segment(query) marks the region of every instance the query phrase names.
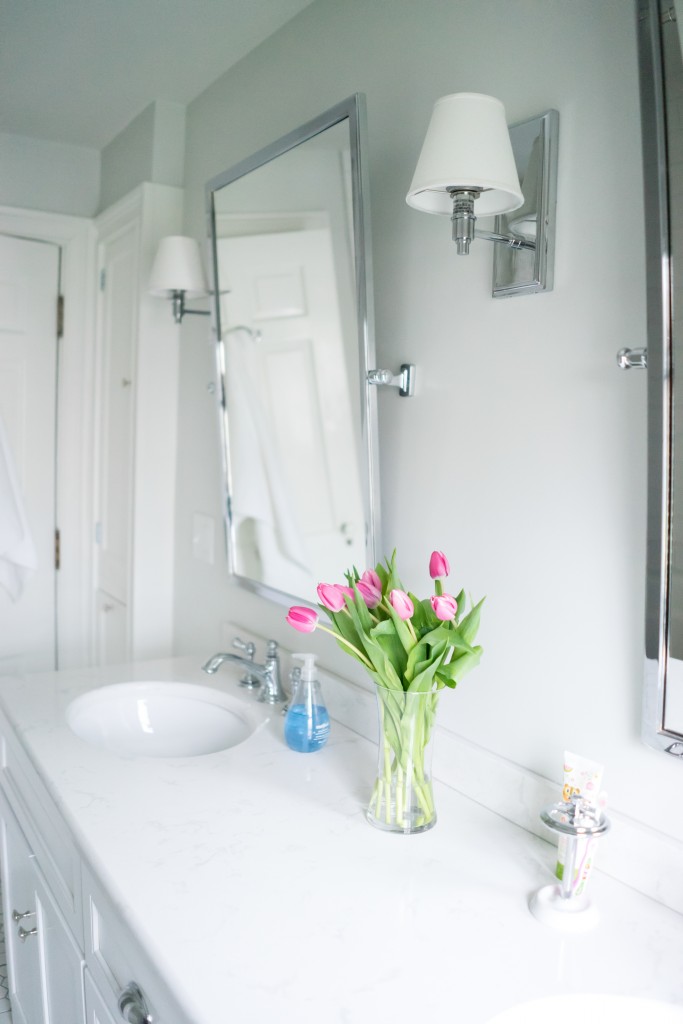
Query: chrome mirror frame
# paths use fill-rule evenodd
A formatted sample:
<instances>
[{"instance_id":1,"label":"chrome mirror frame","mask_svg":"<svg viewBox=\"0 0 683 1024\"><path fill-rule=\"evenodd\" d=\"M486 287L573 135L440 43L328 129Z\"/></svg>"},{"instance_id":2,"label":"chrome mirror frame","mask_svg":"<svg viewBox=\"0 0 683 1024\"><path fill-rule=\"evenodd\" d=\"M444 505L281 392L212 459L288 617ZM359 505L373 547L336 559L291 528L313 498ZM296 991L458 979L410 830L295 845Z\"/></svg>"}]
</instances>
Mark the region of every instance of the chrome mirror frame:
<instances>
[{"instance_id":1,"label":"chrome mirror frame","mask_svg":"<svg viewBox=\"0 0 683 1024\"><path fill-rule=\"evenodd\" d=\"M659 0L636 0L636 11L639 55L645 214L647 316L648 488L646 572L645 673L643 701L642 738L647 745L677 756L683 754L683 735L665 727L671 610L672 480L672 416L673 400L672 297L671 239L669 230L670 200L667 161L666 106Z\"/></svg>"},{"instance_id":2,"label":"chrome mirror frame","mask_svg":"<svg viewBox=\"0 0 683 1024\"><path fill-rule=\"evenodd\" d=\"M369 186L367 162L367 122L365 98L363 94L355 94L208 181L206 185L206 203L212 288L212 322L216 353L218 384L218 405L223 463L223 501L229 572L239 585L278 604L289 605L293 601L305 602L301 595L289 594L238 573L236 569L234 525L231 508L232 485L228 449L229 427L225 380L226 358L220 320L217 214L214 196L219 190L338 124L348 120L351 170L356 311L359 369L362 463L361 481L365 520L364 522L366 566L375 566L380 548L380 496L376 390L368 380L369 370L376 367L369 202Z\"/></svg>"}]
</instances>

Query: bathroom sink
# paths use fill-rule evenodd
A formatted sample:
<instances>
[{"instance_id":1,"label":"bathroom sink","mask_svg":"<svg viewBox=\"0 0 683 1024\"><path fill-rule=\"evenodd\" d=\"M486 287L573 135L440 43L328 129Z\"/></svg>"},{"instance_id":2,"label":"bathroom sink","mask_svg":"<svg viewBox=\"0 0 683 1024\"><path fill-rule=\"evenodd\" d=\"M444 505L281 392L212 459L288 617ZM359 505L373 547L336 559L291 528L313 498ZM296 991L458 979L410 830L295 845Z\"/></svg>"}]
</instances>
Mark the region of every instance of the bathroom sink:
<instances>
[{"instance_id":1,"label":"bathroom sink","mask_svg":"<svg viewBox=\"0 0 683 1024\"><path fill-rule=\"evenodd\" d=\"M87 692L71 702L65 711L67 724L76 735L90 743L121 755L151 757L194 757L212 753L236 746L246 740L256 728L257 720L239 701L209 687L173 682L150 681L115 684Z\"/></svg>"},{"instance_id":2,"label":"bathroom sink","mask_svg":"<svg viewBox=\"0 0 683 1024\"><path fill-rule=\"evenodd\" d=\"M593 994L562 995L539 999L517 1005L500 1013L489 1020L487 1024L578 1024L645 1024L683 1024L683 1006L647 999L624 996Z\"/></svg>"}]
</instances>

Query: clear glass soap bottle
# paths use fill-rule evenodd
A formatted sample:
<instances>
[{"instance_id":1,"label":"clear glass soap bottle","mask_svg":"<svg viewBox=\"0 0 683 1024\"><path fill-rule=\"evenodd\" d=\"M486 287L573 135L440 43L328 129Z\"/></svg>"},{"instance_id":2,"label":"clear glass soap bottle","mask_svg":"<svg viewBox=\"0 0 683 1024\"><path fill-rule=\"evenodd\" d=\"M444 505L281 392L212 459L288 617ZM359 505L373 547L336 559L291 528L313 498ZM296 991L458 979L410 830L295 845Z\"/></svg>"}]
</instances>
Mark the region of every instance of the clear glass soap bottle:
<instances>
[{"instance_id":1,"label":"clear glass soap bottle","mask_svg":"<svg viewBox=\"0 0 683 1024\"><path fill-rule=\"evenodd\" d=\"M285 719L284 730L285 741L290 748L299 752L313 752L319 750L328 740L330 729L330 719L323 697L315 666L315 654L294 654L291 656L304 662L299 673L293 673L294 688Z\"/></svg>"}]
</instances>

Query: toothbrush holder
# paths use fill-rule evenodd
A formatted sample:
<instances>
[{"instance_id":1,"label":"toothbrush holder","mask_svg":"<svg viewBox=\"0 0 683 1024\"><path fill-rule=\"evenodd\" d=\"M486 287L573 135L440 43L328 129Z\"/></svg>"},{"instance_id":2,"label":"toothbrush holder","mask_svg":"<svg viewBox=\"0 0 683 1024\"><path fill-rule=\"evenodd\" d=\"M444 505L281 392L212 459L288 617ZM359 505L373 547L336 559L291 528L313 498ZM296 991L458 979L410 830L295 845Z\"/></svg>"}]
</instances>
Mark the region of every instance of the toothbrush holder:
<instances>
[{"instance_id":1,"label":"toothbrush holder","mask_svg":"<svg viewBox=\"0 0 683 1024\"><path fill-rule=\"evenodd\" d=\"M596 841L610 829L610 822L606 816L578 794L574 794L568 802L559 802L543 809L540 816L545 826L557 835L565 839L564 863L561 882L543 887L533 894L529 902L529 910L542 923L564 931L585 931L594 928L599 923L599 913L586 896L585 888Z\"/></svg>"}]
</instances>

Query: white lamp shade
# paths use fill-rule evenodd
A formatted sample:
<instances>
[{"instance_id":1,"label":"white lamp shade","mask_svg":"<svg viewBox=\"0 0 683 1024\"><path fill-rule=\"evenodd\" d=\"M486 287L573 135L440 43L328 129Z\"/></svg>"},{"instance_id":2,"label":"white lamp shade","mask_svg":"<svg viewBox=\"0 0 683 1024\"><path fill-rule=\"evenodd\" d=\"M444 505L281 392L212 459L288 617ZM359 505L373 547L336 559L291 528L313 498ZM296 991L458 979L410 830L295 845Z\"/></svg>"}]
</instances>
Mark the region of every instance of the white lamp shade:
<instances>
[{"instance_id":1,"label":"white lamp shade","mask_svg":"<svg viewBox=\"0 0 683 1024\"><path fill-rule=\"evenodd\" d=\"M474 93L458 93L442 97L436 102L410 189L406 198L408 205L425 212L451 215L453 203L448 191L455 188L482 192L475 204L475 211L478 216L498 215L518 208L523 201L503 104L495 97Z\"/></svg>"},{"instance_id":2,"label":"white lamp shade","mask_svg":"<svg viewBox=\"0 0 683 1024\"><path fill-rule=\"evenodd\" d=\"M207 285L201 262L198 245L195 239L183 236L166 236L160 242L150 276L149 287L150 294L160 297L168 297L175 291L184 291L187 297L199 297L207 294Z\"/></svg>"}]
</instances>

